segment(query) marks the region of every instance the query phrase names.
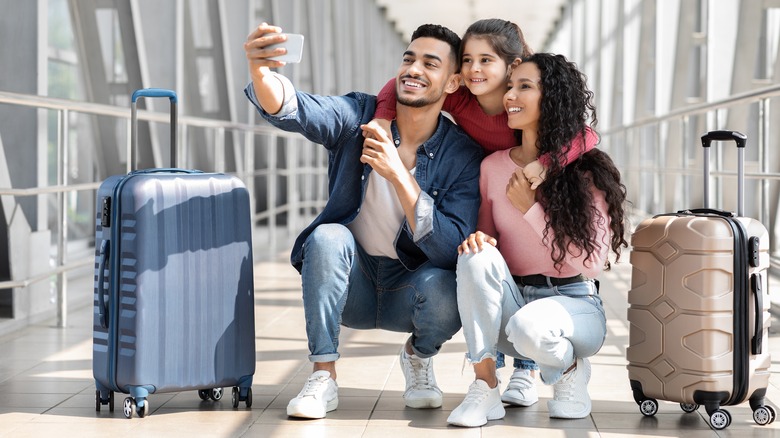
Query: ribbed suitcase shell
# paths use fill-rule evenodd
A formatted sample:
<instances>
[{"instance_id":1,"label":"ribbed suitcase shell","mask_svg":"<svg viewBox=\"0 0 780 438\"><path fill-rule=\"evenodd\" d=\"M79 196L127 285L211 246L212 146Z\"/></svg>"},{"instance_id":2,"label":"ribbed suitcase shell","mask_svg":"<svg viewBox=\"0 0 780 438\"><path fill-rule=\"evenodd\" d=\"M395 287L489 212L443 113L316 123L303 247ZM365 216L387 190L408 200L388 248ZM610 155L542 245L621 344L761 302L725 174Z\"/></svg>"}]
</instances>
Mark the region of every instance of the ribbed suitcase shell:
<instances>
[{"instance_id":1,"label":"ribbed suitcase shell","mask_svg":"<svg viewBox=\"0 0 780 438\"><path fill-rule=\"evenodd\" d=\"M110 177L100 186L97 196L93 363L93 372L99 389L129 393L136 397L154 393L239 385L243 388L250 387L255 368L254 299L251 229L248 192L239 179L221 174L185 173L176 170L162 171L157 169ZM108 328L101 325L100 249L106 239L110 239L110 256L103 271ZM110 215L104 215L101 207L106 198L110 199Z\"/></svg>"},{"instance_id":2,"label":"ribbed suitcase shell","mask_svg":"<svg viewBox=\"0 0 780 438\"><path fill-rule=\"evenodd\" d=\"M726 219L715 215L662 215L643 221L631 236L632 249L630 260L633 267L628 314L630 337L627 353L629 378L646 397L691 404L705 404L705 400L721 397L719 404L737 404L749 398L762 403L769 378L770 357L768 348L769 306L767 279L769 237L766 228L757 220L741 217L735 219L744 225L748 238L737 236ZM735 291L740 285L734 272L744 268L750 281L757 281L760 286L761 302L761 354L751 354L751 341L756 334L756 298L750 291ZM735 268L735 245L746 245L750 236L756 236L760 239L758 266L752 267L745 261L744 266ZM735 309L735 294L741 294L744 310ZM747 355L747 369L740 373L738 362L745 359L740 355ZM736 388L744 395L734 394Z\"/></svg>"}]
</instances>

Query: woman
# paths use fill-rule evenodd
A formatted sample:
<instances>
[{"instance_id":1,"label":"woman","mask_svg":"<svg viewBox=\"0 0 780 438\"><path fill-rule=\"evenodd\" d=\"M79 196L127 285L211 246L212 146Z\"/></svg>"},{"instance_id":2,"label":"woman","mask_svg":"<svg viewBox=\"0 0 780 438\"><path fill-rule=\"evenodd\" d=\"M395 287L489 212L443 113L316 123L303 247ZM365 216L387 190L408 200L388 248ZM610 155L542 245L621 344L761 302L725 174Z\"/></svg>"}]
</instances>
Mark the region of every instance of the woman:
<instances>
[{"instance_id":1,"label":"woman","mask_svg":"<svg viewBox=\"0 0 780 438\"><path fill-rule=\"evenodd\" d=\"M473 427L504 416L495 368L496 351L534 360L539 365L542 382L554 386L554 398L548 402L549 416L559 418L582 418L590 414L591 402L587 390L591 367L587 359L599 350L606 334L606 318L594 279L607 264L610 248L619 258L621 247L628 245L624 238L624 211L625 189L620 180L620 175L608 155L595 149L565 167L553 159L544 182L534 192L523 173L523 167L545 154L564 156L573 138L586 133L588 118L595 126L596 114L584 75L561 55L539 53L514 64L504 101L509 126L522 132L522 146L491 154L482 163L480 184L482 199L477 231L460 245L457 273L459 310L468 349L467 358L474 366L476 378L464 400L447 419L450 424Z\"/></svg>"}]
</instances>

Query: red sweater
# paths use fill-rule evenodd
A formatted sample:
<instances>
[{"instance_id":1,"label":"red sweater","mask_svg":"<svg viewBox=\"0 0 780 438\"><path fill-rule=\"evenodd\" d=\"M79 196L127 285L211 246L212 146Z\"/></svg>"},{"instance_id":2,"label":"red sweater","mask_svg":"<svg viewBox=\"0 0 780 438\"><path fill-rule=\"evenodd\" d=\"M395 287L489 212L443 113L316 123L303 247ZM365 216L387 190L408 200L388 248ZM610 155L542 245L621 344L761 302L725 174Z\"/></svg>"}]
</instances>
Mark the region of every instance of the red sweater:
<instances>
[{"instance_id":1,"label":"red sweater","mask_svg":"<svg viewBox=\"0 0 780 438\"><path fill-rule=\"evenodd\" d=\"M488 155L499 150L504 150L518 145L519 141L515 134L515 130L508 126L508 118L505 111L495 115L488 115L482 110L476 97L465 86L461 86L456 92L448 95L445 100L442 110L451 114L458 125L481 146ZM395 79L391 79L382 89L377 97L377 107L374 117L389 120L396 119L396 104ZM598 135L588 127L584 151L581 136L577 136L561 164L565 165L577 159L584 153L594 148L599 142ZM541 156L540 160L544 166L549 166L549 159L545 156Z\"/></svg>"}]
</instances>

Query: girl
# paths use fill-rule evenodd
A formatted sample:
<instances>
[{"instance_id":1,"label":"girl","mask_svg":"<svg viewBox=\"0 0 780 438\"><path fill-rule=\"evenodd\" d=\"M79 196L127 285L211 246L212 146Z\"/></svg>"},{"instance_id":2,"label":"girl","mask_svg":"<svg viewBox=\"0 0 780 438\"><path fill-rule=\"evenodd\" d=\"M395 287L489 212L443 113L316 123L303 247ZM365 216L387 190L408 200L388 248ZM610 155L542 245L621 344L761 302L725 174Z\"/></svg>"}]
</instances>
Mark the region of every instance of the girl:
<instances>
[{"instance_id":1,"label":"girl","mask_svg":"<svg viewBox=\"0 0 780 438\"><path fill-rule=\"evenodd\" d=\"M465 132L481 145L487 154L515 146L519 139L514 130L507 125L507 117L502 100L506 87L508 67L518 58L525 59L533 53L525 41L521 29L514 23L500 19L484 19L475 22L468 28L462 38L460 53L462 78L465 85L445 99L443 110L449 113ZM594 147L600 141L592 130L586 129L584 136L578 136L557 156L542 156L541 163L537 161L524 168L535 189L544 178L544 169L556 161L563 165L574 160ZM391 79L379 93L375 119L384 119L383 125L389 133L389 121L395 118L396 97L395 90L395 79Z\"/></svg>"}]
</instances>

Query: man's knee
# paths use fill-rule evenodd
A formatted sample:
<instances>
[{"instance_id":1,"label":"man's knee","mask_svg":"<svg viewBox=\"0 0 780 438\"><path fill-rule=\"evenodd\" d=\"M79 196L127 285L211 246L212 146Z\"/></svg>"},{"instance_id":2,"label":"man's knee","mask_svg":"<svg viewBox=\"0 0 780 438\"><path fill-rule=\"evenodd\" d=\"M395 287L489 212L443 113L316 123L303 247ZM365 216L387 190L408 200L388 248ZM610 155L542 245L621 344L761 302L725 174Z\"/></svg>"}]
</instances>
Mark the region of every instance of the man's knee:
<instances>
[{"instance_id":1,"label":"man's knee","mask_svg":"<svg viewBox=\"0 0 780 438\"><path fill-rule=\"evenodd\" d=\"M460 328L460 317L458 311L456 292L456 283L454 271L436 268L432 268L417 285L418 293L423 296L426 304L422 308L423 315L419 315L431 321L435 321L448 331L457 332Z\"/></svg>"},{"instance_id":2,"label":"man's knee","mask_svg":"<svg viewBox=\"0 0 780 438\"><path fill-rule=\"evenodd\" d=\"M343 249L354 251L354 237L347 227L339 224L322 224L315 228L306 239L304 246L304 251L307 256L318 253L323 254L339 254Z\"/></svg>"}]
</instances>

